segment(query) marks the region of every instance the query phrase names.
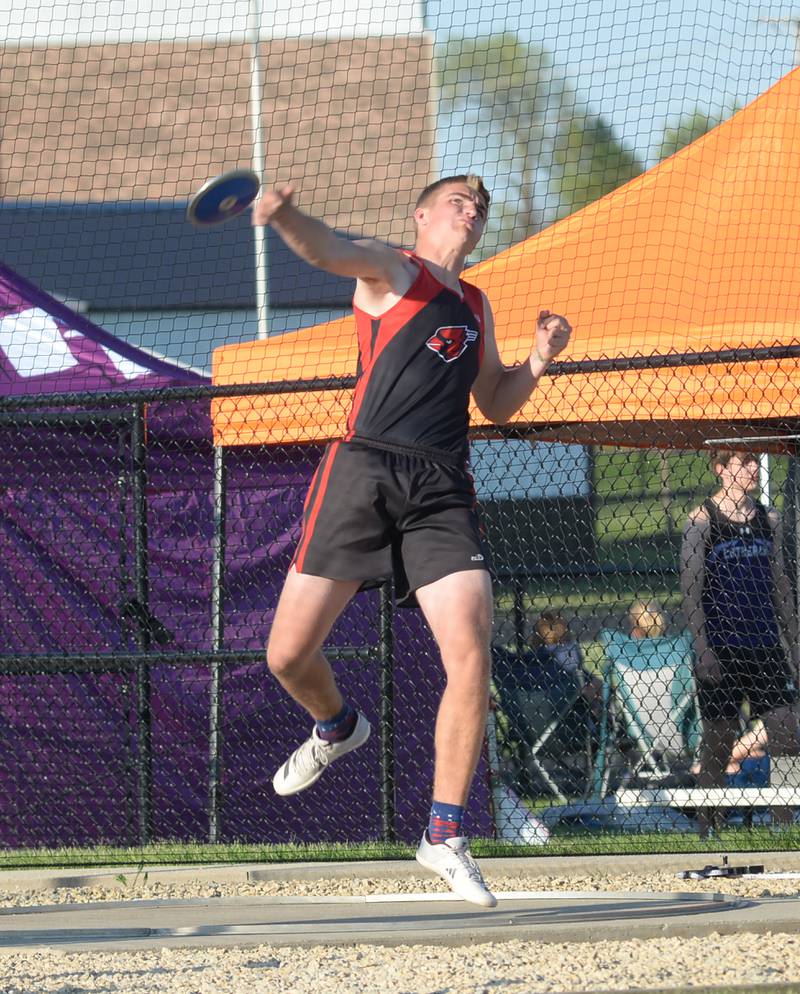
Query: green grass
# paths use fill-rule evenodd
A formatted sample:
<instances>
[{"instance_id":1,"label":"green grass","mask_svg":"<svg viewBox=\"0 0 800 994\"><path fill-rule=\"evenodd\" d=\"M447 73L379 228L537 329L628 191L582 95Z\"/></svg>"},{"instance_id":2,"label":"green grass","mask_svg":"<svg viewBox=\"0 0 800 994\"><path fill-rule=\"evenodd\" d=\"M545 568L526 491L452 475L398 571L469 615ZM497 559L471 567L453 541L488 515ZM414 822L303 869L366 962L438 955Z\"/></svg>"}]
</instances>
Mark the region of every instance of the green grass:
<instances>
[{"instance_id":1,"label":"green grass","mask_svg":"<svg viewBox=\"0 0 800 994\"><path fill-rule=\"evenodd\" d=\"M575 831L554 834L546 846L533 848L488 840L472 840L471 848L475 855L486 857L493 856L531 856L536 857L559 856L689 854L714 854L742 852L795 851L800 843L800 827L777 835L766 828L754 829L731 829L723 831L712 841L702 841L696 833L623 833Z\"/></svg>"},{"instance_id":2,"label":"green grass","mask_svg":"<svg viewBox=\"0 0 800 994\"><path fill-rule=\"evenodd\" d=\"M153 866L199 864L326 862L362 860L405 859L412 852L411 847L397 843L370 842L357 844L337 843L322 843L248 844L242 843L220 844L158 842L147 846L130 848L106 846L7 850L0 852L0 870L35 868L85 868L146 865Z\"/></svg>"},{"instance_id":3,"label":"green grass","mask_svg":"<svg viewBox=\"0 0 800 994\"><path fill-rule=\"evenodd\" d=\"M596 493L599 499L625 492L632 496L657 495L667 488L674 492L679 490L707 494L715 487L717 480L710 467L706 452L661 451L621 448L595 448L594 453L594 477Z\"/></svg>"},{"instance_id":4,"label":"green grass","mask_svg":"<svg viewBox=\"0 0 800 994\"><path fill-rule=\"evenodd\" d=\"M556 581L545 579L536 582L522 597L522 606L529 618L536 618L541 611L547 608L562 610L572 617L584 615L592 617L613 616L625 616L632 602L640 597L655 597L664 608L677 610L680 606L680 596L676 578L673 586L666 577L659 584L641 577L616 574L592 577L571 577L567 580ZM499 588L495 598L495 608L498 616L504 615L511 616L514 606L513 595Z\"/></svg>"},{"instance_id":5,"label":"green grass","mask_svg":"<svg viewBox=\"0 0 800 994\"><path fill-rule=\"evenodd\" d=\"M666 514L664 502L660 499L651 497L640 497L624 500L617 500L599 505L596 512L596 532L598 544L602 546L609 546L618 542L644 542L665 534L679 535L689 509L686 503L696 506L694 502L683 502L671 501L669 506L670 514Z\"/></svg>"},{"instance_id":6,"label":"green grass","mask_svg":"<svg viewBox=\"0 0 800 994\"><path fill-rule=\"evenodd\" d=\"M73 869L113 867L155 867L169 865L199 865L260 863L341 862L387 860L407 860L413 858L414 846L397 843L370 842L357 844L330 843L302 844L224 844L220 845L161 843L139 848L96 847L92 848L24 849L0 853L0 870L66 868ZM520 846L488 839L474 839L471 844L473 852L480 857L528 857L686 853L713 854L740 852L796 850L800 845L800 828L776 835L766 828L725 830L712 842L702 842L695 833L617 833L576 830L555 833L546 847Z\"/></svg>"}]
</instances>

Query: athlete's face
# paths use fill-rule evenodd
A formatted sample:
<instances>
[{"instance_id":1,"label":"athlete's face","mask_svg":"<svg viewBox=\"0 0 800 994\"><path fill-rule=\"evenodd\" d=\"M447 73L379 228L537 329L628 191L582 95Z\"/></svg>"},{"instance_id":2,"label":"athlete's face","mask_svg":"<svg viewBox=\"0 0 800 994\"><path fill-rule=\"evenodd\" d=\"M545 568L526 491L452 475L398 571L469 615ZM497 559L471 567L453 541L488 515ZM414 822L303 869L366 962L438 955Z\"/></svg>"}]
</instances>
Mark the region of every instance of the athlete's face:
<instances>
[{"instance_id":1,"label":"athlete's face","mask_svg":"<svg viewBox=\"0 0 800 994\"><path fill-rule=\"evenodd\" d=\"M756 457L748 455L732 455L728 461L727 465L717 467L724 491L746 493L754 489L759 484L759 463Z\"/></svg>"},{"instance_id":2,"label":"athlete's face","mask_svg":"<svg viewBox=\"0 0 800 994\"><path fill-rule=\"evenodd\" d=\"M447 238L452 237L465 244L468 253L476 246L483 233L487 217L487 209L483 197L464 183L453 183L445 185L434 192L430 197L415 213L418 226L424 228L428 237Z\"/></svg>"}]
</instances>

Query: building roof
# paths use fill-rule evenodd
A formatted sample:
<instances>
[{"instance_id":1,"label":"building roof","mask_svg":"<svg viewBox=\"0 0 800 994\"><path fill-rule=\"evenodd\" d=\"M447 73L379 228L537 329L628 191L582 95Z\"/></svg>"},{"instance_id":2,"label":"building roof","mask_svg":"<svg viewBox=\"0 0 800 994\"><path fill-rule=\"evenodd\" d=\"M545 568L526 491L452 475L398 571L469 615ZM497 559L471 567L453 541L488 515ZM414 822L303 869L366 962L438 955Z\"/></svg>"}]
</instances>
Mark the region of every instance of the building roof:
<instances>
[{"instance_id":1,"label":"building roof","mask_svg":"<svg viewBox=\"0 0 800 994\"><path fill-rule=\"evenodd\" d=\"M95 311L136 311L251 308L256 306L256 274L253 233L248 213L210 230L198 230L186 222L186 204L167 201L73 204L36 201L5 204L0 212L0 238L5 262L32 282L59 296L83 302ZM266 247L269 302L273 308L331 308L348 306L353 294L354 281L332 276L299 260L272 230L268 229Z\"/></svg>"},{"instance_id":2,"label":"building roof","mask_svg":"<svg viewBox=\"0 0 800 994\"><path fill-rule=\"evenodd\" d=\"M95 283L118 286L119 301L89 299L92 306L113 307L123 299L147 297L149 281L129 261L137 253L160 265L162 283L183 279L187 261L205 263L208 273L237 271L230 259L250 244L247 233L199 239L181 235L177 256L174 229L160 240L151 222L177 217L194 191L213 175L252 163L252 137L250 121L250 47L242 43L187 41L0 48L0 102L5 110L0 142L0 202L22 212L59 205L69 221L69 244L52 229L53 214L44 217L36 234L38 265L25 266L19 258L6 260L46 288L78 297L81 287L64 287L63 266L81 256L80 266L103 267ZM430 42L420 35L329 40L312 38L276 39L262 43L266 182L296 183L298 204L335 227L400 243L409 240L414 195L431 180L434 163L435 120L429 94L434 59ZM96 222L102 214L105 228L118 224L135 244L129 251L99 251L87 242L116 236L101 233ZM208 306L208 280L198 286L197 306ZM155 290L136 307L164 306ZM307 294L308 273L296 274L295 285ZM220 262L220 241L233 240ZM61 275L50 280L44 261ZM99 216L85 205L104 205ZM161 217L146 213L157 204ZM190 299L173 306L193 306Z\"/></svg>"}]
</instances>

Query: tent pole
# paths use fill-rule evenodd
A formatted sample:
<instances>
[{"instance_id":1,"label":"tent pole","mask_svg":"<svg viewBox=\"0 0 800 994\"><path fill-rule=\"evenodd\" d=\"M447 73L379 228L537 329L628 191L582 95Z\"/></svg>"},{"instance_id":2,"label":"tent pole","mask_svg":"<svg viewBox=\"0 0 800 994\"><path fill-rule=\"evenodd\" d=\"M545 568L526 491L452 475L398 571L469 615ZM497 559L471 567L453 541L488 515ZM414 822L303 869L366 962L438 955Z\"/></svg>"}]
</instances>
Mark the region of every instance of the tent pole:
<instances>
[{"instance_id":1,"label":"tent pole","mask_svg":"<svg viewBox=\"0 0 800 994\"><path fill-rule=\"evenodd\" d=\"M762 503L766 505L770 505L770 458L767 452L759 454L759 485Z\"/></svg>"},{"instance_id":2,"label":"tent pole","mask_svg":"<svg viewBox=\"0 0 800 994\"><path fill-rule=\"evenodd\" d=\"M522 656L526 649L525 629L526 625L526 619L524 605L524 581L522 576L515 571L512 575L513 597L514 635L515 650L518 656Z\"/></svg>"},{"instance_id":3,"label":"tent pole","mask_svg":"<svg viewBox=\"0 0 800 994\"><path fill-rule=\"evenodd\" d=\"M212 660L210 666L209 729L209 773L208 816L209 820L208 841L213 844L218 842L220 833L221 777L221 757L222 739L221 735L223 682L222 662L219 656L224 647L224 595L225 585L227 466L224 446L214 445L213 487L213 551L211 589Z\"/></svg>"},{"instance_id":4,"label":"tent pole","mask_svg":"<svg viewBox=\"0 0 800 994\"><path fill-rule=\"evenodd\" d=\"M790 459L790 476L793 486L793 505L792 509L794 536L794 541L795 617L800 619L800 447L795 442ZM797 634L798 644L796 648L800 651L800 630Z\"/></svg>"},{"instance_id":5,"label":"tent pole","mask_svg":"<svg viewBox=\"0 0 800 994\"><path fill-rule=\"evenodd\" d=\"M260 48L262 13L260 0L249 0L249 29L251 49L250 88L250 115L253 145L252 150L252 168L264 182L265 159L263 125L262 120L262 72ZM267 227L253 226L257 321L258 339L267 339L269 332Z\"/></svg>"},{"instance_id":6,"label":"tent pole","mask_svg":"<svg viewBox=\"0 0 800 994\"><path fill-rule=\"evenodd\" d=\"M125 609L131 583L129 567L129 533L130 523L128 519L129 500L132 494L131 467L128 460L133 440L131 420L120 425L118 440L118 538L119 548L118 567L119 573L118 608L120 616L120 636L122 648L127 651L131 648L131 622L125 619ZM126 837L132 845L135 838L136 826L135 756L132 751L130 736L126 736L126 747L123 760L126 773L125 808ZM130 707L129 695L130 689L127 677L123 677L123 691L126 699L125 708L127 713Z\"/></svg>"},{"instance_id":7,"label":"tent pole","mask_svg":"<svg viewBox=\"0 0 800 994\"><path fill-rule=\"evenodd\" d=\"M783 552L786 563L787 573L791 573L791 580L793 584L792 596L796 617L800 618L800 447L795 443L790 450L788 468L784 491L784 545ZM798 632L798 645L800 648L800 632Z\"/></svg>"}]
</instances>

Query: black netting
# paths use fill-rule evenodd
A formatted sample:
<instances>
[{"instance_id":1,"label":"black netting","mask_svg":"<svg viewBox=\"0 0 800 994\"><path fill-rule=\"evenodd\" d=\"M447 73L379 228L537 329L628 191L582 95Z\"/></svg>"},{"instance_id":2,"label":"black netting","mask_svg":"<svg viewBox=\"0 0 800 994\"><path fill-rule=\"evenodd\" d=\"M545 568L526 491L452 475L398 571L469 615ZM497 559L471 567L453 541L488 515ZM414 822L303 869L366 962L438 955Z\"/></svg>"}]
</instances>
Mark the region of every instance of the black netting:
<instances>
[{"instance_id":1,"label":"black netting","mask_svg":"<svg viewBox=\"0 0 800 994\"><path fill-rule=\"evenodd\" d=\"M263 651L278 597L298 540L306 490L324 449L318 445L213 447L207 387L170 402L163 391L122 406L106 393L92 410L78 394L40 410L33 400L7 402L3 420L2 560L6 596L2 599L3 843L6 848L158 842L413 842L428 811L433 763L433 730L444 681L436 647L419 611L397 610L391 585L358 594L335 624L325 647L344 697L357 703L377 731L372 745L330 772L314 790L287 799L275 795L270 780L291 746L306 735L309 719L269 675ZM690 832L704 829L703 764L720 760L720 748L705 753L694 649L699 636L687 609L710 604L692 599L690 522L710 495L724 496L707 450L619 448L543 442L515 433L472 436L472 470L494 576L493 672L487 737L472 791L468 827L472 835L535 843L538 818L557 837L618 831ZM786 743L771 742L762 718L793 699L775 675L790 657L783 649L761 657L755 628L773 626L784 641L793 621L797 467L784 441L770 454L735 457L764 495L763 535L755 519L719 538L730 594L742 574L754 599L736 601L743 659L761 661L761 670L742 674L745 690L704 715L729 726L724 768L711 786L734 789L723 801L728 827L768 823L781 797L759 794L764 787L798 787ZM777 566L764 577L762 554L771 540ZM766 589L774 594L768 606L754 596Z\"/></svg>"},{"instance_id":2,"label":"black netting","mask_svg":"<svg viewBox=\"0 0 800 994\"><path fill-rule=\"evenodd\" d=\"M353 265L332 265L319 230L289 246L276 224L254 227L248 210L206 229L188 223L189 198L215 175L253 168L267 192L293 183L295 203L348 243L362 237L412 247L418 193L441 176L478 172L491 192L485 235L466 259L465 277L492 302L499 355L508 369L529 362L542 308L567 315L574 337L516 412L471 410L470 465L493 581L491 705L464 830L498 843L603 848L616 833L658 850L673 837L759 831L758 845L779 846L800 802L794 712L798 661L798 314L797 19L744 2L724 13L679 0L662 11L640 2L522 8L516 4L380 6L355 3L140 4L121 12L93 3L43 6L26 0L1 16L0 260L0 847L137 846L174 843L333 844L415 843L429 813L437 706L445 685L438 651L419 611L400 609L392 581L357 594L333 626L324 648L344 696L373 724L370 744L297 797L277 796L271 777L311 723L270 673L264 656L280 593L299 542L307 491L328 444L343 435L356 383L401 328L361 307L357 328L352 315ZM420 348L425 358L456 360L480 335L451 313ZM422 377L417 387L433 411L438 389ZM732 833L720 845L756 844Z\"/></svg>"}]
</instances>

